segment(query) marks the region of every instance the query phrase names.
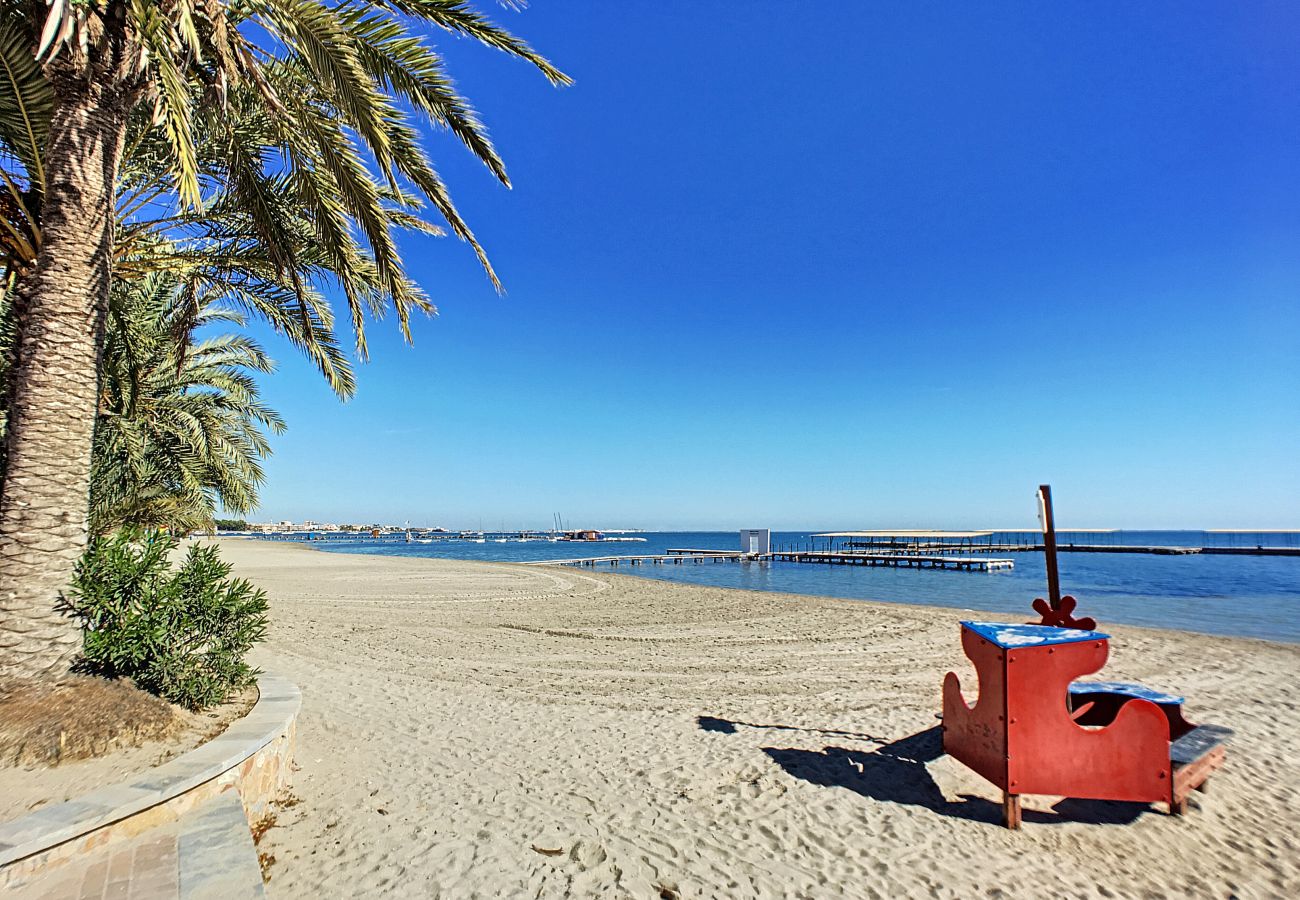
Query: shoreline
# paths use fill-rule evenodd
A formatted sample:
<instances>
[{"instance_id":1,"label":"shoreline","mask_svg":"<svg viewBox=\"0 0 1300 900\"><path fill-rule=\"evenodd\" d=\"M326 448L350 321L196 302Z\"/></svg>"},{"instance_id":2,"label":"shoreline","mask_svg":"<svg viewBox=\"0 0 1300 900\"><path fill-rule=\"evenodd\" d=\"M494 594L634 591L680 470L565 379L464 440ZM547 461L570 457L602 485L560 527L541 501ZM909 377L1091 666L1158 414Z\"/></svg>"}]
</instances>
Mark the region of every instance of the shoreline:
<instances>
[{"instance_id":1,"label":"shoreline","mask_svg":"<svg viewBox=\"0 0 1300 900\"><path fill-rule=\"evenodd\" d=\"M1226 766L1182 820L1143 805L1026 797L1024 831L1001 829L997 790L941 752L935 720L943 674L955 670L970 695L975 677L957 642L959 610L691 586L625 576L487 563L305 551L250 542L223 542L223 555L271 596L273 627L253 662L302 686L294 796L260 846L277 859L267 886L269 896L618 896L753 897L974 896L1026 882L1043 895L1093 895L1102 886L1116 895L1286 895L1300 884L1300 776L1289 750L1298 738L1284 673L1300 671L1300 646L1125 627L1113 629L1112 659L1100 677L1140 681L1187 695L1187 717L1236 729Z\"/></svg>"},{"instance_id":2,"label":"shoreline","mask_svg":"<svg viewBox=\"0 0 1300 900\"><path fill-rule=\"evenodd\" d=\"M987 615L995 619L1016 618L1016 613L977 607L966 607L943 604L927 604L871 598L838 597L833 595L726 587L661 578L648 574L632 574L606 569L593 570L601 577L647 581L690 589L734 591L789 598L805 598L819 601L903 608L919 613L942 611L980 616ZM283 548L296 548L304 551L372 560L429 560L491 566L518 567L529 564L507 561L466 559L455 557L430 557L410 555L357 553L344 549L327 549L308 542L263 542L258 539L241 536L217 538L218 542L264 543ZM1211 632L1128 623L1110 623L1099 620L1098 630L1106 634L1122 631L1133 630L1167 636L1190 635L1197 637L1300 648L1300 640L1273 640L1246 635L1222 634ZM1033 598L1026 598L1022 622L1036 617L1029 604Z\"/></svg>"}]
</instances>

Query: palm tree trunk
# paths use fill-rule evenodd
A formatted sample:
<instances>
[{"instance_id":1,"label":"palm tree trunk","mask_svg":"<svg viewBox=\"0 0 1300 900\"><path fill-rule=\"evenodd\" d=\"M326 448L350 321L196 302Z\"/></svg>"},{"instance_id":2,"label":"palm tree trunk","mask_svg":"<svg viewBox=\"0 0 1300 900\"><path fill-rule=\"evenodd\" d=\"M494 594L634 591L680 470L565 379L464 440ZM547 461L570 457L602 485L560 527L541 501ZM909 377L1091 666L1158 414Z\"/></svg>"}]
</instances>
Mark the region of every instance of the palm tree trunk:
<instances>
[{"instance_id":1,"label":"palm tree trunk","mask_svg":"<svg viewBox=\"0 0 1300 900\"><path fill-rule=\"evenodd\" d=\"M87 543L87 521L92 445L98 394L98 373L109 287L114 221L114 189L129 108L128 92L110 80L97 84L83 76L54 84L59 103L54 112L47 150L46 191L42 211L43 241L34 271L24 279L7 439L7 466L0 492L0 677L55 678L65 674L81 650L80 626L60 612L60 602Z\"/></svg>"}]
</instances>

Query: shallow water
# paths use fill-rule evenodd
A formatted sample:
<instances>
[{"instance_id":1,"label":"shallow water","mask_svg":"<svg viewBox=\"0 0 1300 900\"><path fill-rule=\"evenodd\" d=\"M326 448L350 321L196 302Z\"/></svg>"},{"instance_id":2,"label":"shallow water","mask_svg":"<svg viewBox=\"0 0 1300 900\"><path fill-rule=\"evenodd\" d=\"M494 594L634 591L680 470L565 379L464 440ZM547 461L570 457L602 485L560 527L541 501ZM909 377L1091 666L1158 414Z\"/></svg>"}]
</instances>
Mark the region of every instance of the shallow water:
<instances>
[{"instance_id":1,"label":"shallow water","mask_svg":"<svg viewBox=\"0 0 1300 900\"><path fill-rule=\"evenodd\" d=\"M1059 553L1062 591L1079 599L1079 614L1094 616L1104 630L1106 623L1122 623L1300 643L1300 557L1078 553ZM1030 602L1046 591L1043 553L1030 551L990 554L1015 560L1014 570L989 573L776 563L715 563L618 567L618 573L711 586L965 608L1030 618ZM639 533L646 541L622 543L437 541L429 544L330 539L311 542L317 548L342 552L511 562L616 555L656 554L674 548L735 550L740 544L736 532ZM1248 536L1193 532L1122 532L1077 538L1079 542L1171 546L1248 546L1261 541L1295 547L1300 535ZM773 545L809 542L809 533L773 533Z\"/></svg>"}]
</instances>

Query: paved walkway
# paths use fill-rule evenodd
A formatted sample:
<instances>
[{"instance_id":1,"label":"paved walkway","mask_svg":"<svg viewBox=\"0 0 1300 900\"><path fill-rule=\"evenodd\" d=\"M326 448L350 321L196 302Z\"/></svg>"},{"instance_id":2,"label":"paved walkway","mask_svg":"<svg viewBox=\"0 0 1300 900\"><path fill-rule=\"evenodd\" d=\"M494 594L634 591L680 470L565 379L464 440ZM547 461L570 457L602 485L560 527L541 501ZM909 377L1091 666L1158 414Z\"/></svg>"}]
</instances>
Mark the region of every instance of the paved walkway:
<instances>
[{"instance_id":1,"label":"paved walkway","mask_svg":"<svg viewBox=\"0 0 1300 900\"><path fill-rule=\"evenodd\" d=\"M51 871L48 875L6 894L16 900L119 900L150 900L179 897L179 826L173 825L155 829L132 841L106 847L97 853L78 860L71 860Z\"/></svg>"},{"instance_id":2,"label":"paved walkway","mask_svg":"<svg viewBox=\"0 0 1300 900\"><path fill-rule=\"evenodd\" d=\"M33 881L3 893L4 900L216 900L239 900L265 897L257 855L238 795L229 790L184 816L179 822L154 828L134 840L118 842L54 868Z\"/></svg>"}]
</instances>

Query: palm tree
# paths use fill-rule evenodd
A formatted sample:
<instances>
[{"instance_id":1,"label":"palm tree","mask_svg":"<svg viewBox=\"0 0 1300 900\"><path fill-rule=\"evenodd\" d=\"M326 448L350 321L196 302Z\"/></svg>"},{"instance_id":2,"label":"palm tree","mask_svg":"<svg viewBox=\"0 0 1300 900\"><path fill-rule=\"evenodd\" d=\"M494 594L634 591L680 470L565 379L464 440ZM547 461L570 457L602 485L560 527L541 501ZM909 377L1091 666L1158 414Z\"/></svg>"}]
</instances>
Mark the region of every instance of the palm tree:
<instances>
[{"instance_id":1,"label":"palm tree","mask_svg":"<svg viewBox=\"0 0 1300 900\"><path fill-rule=\"evenodd\" d=\"M260 461L271 452L262 430L280 433L284 426L278 414L261 404L253 374L273 372L273 365L257 342L236 334L197 339L220 322L243 328L246 316L229 302L233 293L218 281L197 278L194 271L157 270L131 281L114 278L103 354L91 481L90 530L96 535L124 526L185 531L212 526L217 508L243 514L257 508L257 492L264 479ZM0 296L0 361L6 358L12 339L11 309ZM8 375L0 362L0 394Z\"/></svg>"},{"instance_id":2,"label":"palm tree","mask_svg":"<svg viewBox=\"0 0 1300 900\"><path fill-rule=\"evenodd\" d=\"M284 426L278 414L261 403L253 374L271 372L274 366L258 344L238 334L196 338L218 323L244 324L240 314L206 297L189 297L176 275L159 272L130 283L116 284L111 299L103 360L90 493L90 529L98 534L124 526L185 531L210 526L219 507L238 513L250 512L257 507L257 490L265 478L260 461L271 452L263 429L279 434Z\"/></svg>"},{"instance_id":3,"label":"palm tree","mask_svg":"<svg viewBox=\"0 0 1300 900\"><path fill-rule=\"evenodd\" d=\"M131 212L143 208L141 185L155 184L146 199L157 198L159 136L149 131L148 116L136 115L130 128L144 130L138 139L130 140L119 175L113 266L113 298L139 280L162 272L174 276L175 289L191 299L189 315L198 315L198 298L211 305L220 300L226 307L260 317L310 357L339 398L348 399L356 388L350 359L340 346L330 306L314 283L335 280L311 235L310 222L283 196L277 214L287 223L293 250L310 276L298 291L285 273L276 271L269 252L233 204L221 203L201 214L146 217ZM22 213L21 194L0 191L0 483L5 471L4 441L17 327L12 288L19 275L32 270L41 244L40 218ZM101 375L107 375L112 337L110 320ZM185 328L176 328L175 337L187 339ZM0 160L0 177L7 174Z\"/></svg>"},{"instance_id":4,"label":"palm tree","mask_svg":"<svg viewBox=\"0 0 1300 900\"><path fill-rule=\"evenodd\" d=\"M265 320L314 361L332 389L344 400L356 390L351 363L336 337L332 310L317 285L338 281L314 237L311 221L288 195L278 194L271 212L283 226L278 252L288 251L299 261L298 282L274 264L273 253L236 203L217 193L202 212L159 211L157 204L168 194L168 174L164 158L165 141L146 110L137 109L132 118L118 178L112 266L114 282L129 281L158 271L185 272L194 289L222 291L228 300ZM0 152L0 303L12 296L18 277L33 271L41 245L40 206L27 198L41 195L39 182L28 190L28 171L42 171L43 155L39 143L30 152L36 164L24 167L27 171L6 171L4 154ZM26 82L4 79L4 47L0 43L0 114L4 107L3 88L12 88L11 97L28 110L42 108L42 94L48 94L48 85L38 77ZM211 153L203 153L199 161L205 173L219 171ZM7 410L8 391L0 387L0 437ZM364 283L364 290L378 294L383 288L373 279ZM405 220L394 220L394 228L412 228ZM11 308L6 327L15 329ZM201 131L200 146L211 146ZM426 233L438 231L418 221ZM11 360L12 353L0 360L0 367ZM0 128L0 150L5 146Z\"/></svg>"},{"instance_id":5,"label":"palm tree","mask_svg":"<svg viewBox=\"0 0 1300 900\"><path fill-rule=\"evenodd\" d=\"M6 471L0 490L0 675L58 677L79 651L79 629L58 613L58 600L85 545L99 356L103 346L118 215L115 194L133 110L146 106L165 141L164 175L136 212L165 209L175 198L181 219L218 206L256 233L276 276L286 281L306 311L312 262L291 235L297 220L309 222L321 265L336 275L363 355L365 317L392 307L405 334L410 312L431 307L404 275L393 232L400 225L431 227L414 208L425 201L474 249L495 284L490 264L419 144L420 121L446 127L505 184L505 169L472 108L455 92L440 57L411 30L413 24L432 25L485 43L532 64L555 84L568 79L520 39L498 28L460 0L382 0L370 3L307 0L49 0L0 0L0 74L14 81L45 83L48 109L31 109L8 91L0 91L0 157L6 157L6 201L21 207L2 216L40 230L33 265L12 277L16 351L11 362ZM212 163L201 165L196 134L209 135ZM298 219L281 217L283 195L302 213ZM6 232L6 243L21 243L24 236Z\"/></svg>"}]
</instances>

